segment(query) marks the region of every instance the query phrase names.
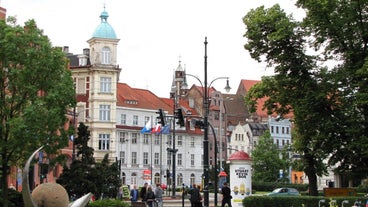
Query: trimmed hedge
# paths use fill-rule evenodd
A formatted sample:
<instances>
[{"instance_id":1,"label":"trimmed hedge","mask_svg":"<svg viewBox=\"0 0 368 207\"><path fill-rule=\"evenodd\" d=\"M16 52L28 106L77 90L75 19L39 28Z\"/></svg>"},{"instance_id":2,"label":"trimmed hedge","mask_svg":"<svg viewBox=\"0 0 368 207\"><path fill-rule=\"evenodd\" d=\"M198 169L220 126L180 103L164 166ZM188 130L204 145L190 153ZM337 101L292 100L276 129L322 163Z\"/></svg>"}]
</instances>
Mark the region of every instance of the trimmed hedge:
<instances>
[{"instance_id":1,"label":"trimmed hedge","mask_svg":"<svg viewBox=\"0 0 368 207\"><path fill-rule=\"evenodd\" d=\"M277 188L285 187L294 188L301 192L309 190L308 189L308 184L293 184L277 182L254 182L253 180L252 185L252 190L259 191L272 191Z\"/></svg>"},{"instance_id":2,"label":"trimmed hedge","mask_svg":"<svg viewBox=\"0 0 368 207\"><path fill-rule=\"evenodd\" d=\"M366 203L368 198L360 197L348 197L328 198L320 196L316 197L306 196L279 197L263 196L248 196L243 201L243 206L250 207L307 207L315 207L320 205L320 207L326 207L335 206L331 204L334 202L336 204L335 207L342 207L342 202L346 199L349 203L344 205L345 207L353 205L356 201L360 201L363 206ZM325 202L320 202L321 200L325 200Z\"/></svg>"},{"instance_id":3,"label":"trimmed hedge","mask_svg":"<svg viewBox=\"0 0 368 207\"><path fill-rule=\"evenodd\" d=\"M130 206L130 202L128 203L124 201L112 199L101 199L103 200L98 200L91 202L86 206L89 207L128 207Z\"/></svg>"}]
</instances>

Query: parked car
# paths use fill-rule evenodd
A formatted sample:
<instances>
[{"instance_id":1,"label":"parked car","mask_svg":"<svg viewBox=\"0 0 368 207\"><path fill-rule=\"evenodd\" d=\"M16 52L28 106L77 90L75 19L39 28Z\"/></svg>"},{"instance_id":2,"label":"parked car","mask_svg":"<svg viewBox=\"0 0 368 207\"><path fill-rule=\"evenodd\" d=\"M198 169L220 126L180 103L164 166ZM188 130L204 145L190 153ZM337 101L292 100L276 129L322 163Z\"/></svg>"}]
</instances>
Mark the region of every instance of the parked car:
<instances>
[{"instance_id":1,"label":"parked car","mask_svg":"<svg viewBox=\"0 0 368 207\"><path fill-rule=\"evenodd\" d=\"M271 193L265 194L268 196L299 196L301 195L297 189L293 188L276 188L278 189L274 189Z\"/></svg>"}]
</instances>

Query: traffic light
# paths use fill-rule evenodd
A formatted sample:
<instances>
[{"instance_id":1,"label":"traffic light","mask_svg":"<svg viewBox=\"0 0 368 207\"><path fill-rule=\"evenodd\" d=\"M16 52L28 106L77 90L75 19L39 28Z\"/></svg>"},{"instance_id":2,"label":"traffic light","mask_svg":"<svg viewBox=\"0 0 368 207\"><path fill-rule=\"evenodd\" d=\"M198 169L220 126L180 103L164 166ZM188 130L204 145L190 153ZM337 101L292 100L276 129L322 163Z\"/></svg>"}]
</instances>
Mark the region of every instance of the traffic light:
<instances>
[{"instance_id":1,"label":"traffic light","mask_svg":"<svg viewBox=\"0 0 368 207\"><path fill-rule=\"evenodd\" d=\"M184 122L184 117L182 111L182 110L183 109L179 108L175 110L175 118L176 118L179 120L175 123L178 124L182 127L185 125Z\"/></svg>"},{"instance_id":2,"label":"traffic light","mask_svg":"<svg viewBox=\"0 0 368 207\"><path fill-rule=\"evenodd\" d=\"M191 119L191 122L192 124L195 128L204 129L204 122L201 120L195 119Z\"/></svg>"},{"instance_id":3,"label":"traffic light","mask_svg":"<svg viewBox=\"0 0 368 207\"><path fill-rule=\"evenodd\" d=\"M165 120L164 113L162 109L159 109L158 112L155 112L160 115L156 118L160 120L157 122L163 126L165 126Z\"/></svg>"}]
</instances>

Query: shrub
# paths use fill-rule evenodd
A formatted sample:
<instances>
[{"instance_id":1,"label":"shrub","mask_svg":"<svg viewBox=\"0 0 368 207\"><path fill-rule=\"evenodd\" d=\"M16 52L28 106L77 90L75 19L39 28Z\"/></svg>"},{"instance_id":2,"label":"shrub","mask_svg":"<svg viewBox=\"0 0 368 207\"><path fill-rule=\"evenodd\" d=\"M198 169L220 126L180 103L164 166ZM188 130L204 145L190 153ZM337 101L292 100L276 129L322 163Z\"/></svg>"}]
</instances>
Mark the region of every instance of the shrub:
<instances>
[{"instance_id":1,"label":"shrub","mask_svg":"<svg viewBox=\"0 0 368 207\"><path fill-rule=\"evenodd\" d=\"M98 200L91 202L86 206L89 207L129 207L130 205L131 204L124 201L112 199L101 199L103 200Z\"/></svg>"},{"instance_id":2,"label":"shrub","mask_svg":"<svg viewBox=\"0 0 368 207\"><path fill-rule=\"evenodd\" d=\"M15 190L9 189L9 207L24 207L24 205L22 195L21 193ZM2 206L3 200L2 202L3 196L2 197L2 192L0 189L0 207Z\"/></svg>"}]
</instances>

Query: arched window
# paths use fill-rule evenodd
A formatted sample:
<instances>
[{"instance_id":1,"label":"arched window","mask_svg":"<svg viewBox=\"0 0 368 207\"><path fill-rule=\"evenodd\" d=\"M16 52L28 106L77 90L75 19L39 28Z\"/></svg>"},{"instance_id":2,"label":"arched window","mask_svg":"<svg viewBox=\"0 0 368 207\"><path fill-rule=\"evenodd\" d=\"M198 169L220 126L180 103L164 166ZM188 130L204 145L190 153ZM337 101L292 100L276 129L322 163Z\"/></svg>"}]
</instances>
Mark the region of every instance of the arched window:
<instances>
[{"instance_id":1,"label":"arched window","mask_svg":"<svg viewBox=\"0 0 368 207\"><path fill-rule=\"evenodd\" d=\"M137 185L137 175L135 172L131 174L131 184L133 185Z\"/></svg>"},{"instance_id":2,"label":"arched window","mask_svg":"<svg viewBox=\"0 0 368 207\"><path fill-rule=\"evenodd\" d=\"M127 184L126 181L126 175L123 171L122 173L121 180L122 180L122 184L126 185Z\"/></svg>"},{"instance_id":3,"label":"arched window","mask_svg":"<svg viewBox=\"0 0 368 207\"><path fill-rule=\"evenodd\" d=\"M194 186L192 185L195 184L195 175L192 173L190 176L190 186Z\"/></svg>"},{"instance_id":4,"label":"arched window","mask_svg":"<svg viewBox=\"0 0 368 207\"><path fill-rule=\"evenodd\" d=\"M160 178L160 174L159 173L155 173L154 178L154 183L156 184L160 184L161 183Z\"/></svg>"},{"instance_id":5,"label":"arched window","mask_svg":"<svg viewBox=\"0 0 368 207\"><path fill-rule=\"evenodd\" d=\"M181 186L183 183L183 176L180 172L178 175L177 173L177 186Z\"/></svg>"},{"instance_id":6,"label":"arched window","mask_svg":"<svg viewBox=\"0 0 368 207\"><path fill-rule=\"evenodd\" d=\"M110 55L111 57L110 52L110 48L108 47L103 47L102 50L101 64L110 64Z\"/></svg>"}]
</instances>

